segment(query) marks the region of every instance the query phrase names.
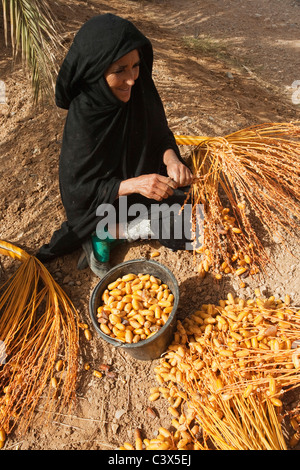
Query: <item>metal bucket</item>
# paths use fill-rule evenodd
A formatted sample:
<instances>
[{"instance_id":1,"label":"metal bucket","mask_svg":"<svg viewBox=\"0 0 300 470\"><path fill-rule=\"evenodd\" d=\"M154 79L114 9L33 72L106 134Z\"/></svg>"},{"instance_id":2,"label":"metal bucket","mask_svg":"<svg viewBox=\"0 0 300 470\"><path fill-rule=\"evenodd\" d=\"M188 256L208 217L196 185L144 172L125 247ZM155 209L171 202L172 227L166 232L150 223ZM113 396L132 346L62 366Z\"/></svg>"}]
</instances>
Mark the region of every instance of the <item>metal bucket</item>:
<instances>
[{"instance_id":1,"label":"metal bucket","mask_svg":"<svg viewBox=\"0 0 300 470\"><path fill-rule=\"evenodd\" d=\"M141 259L137 259L122 263L112 268L100 281L95 287L90 297L89 308L90 316L94 327L101 338L115 347L121 348L135 358L141 360L151 360L159 358L166 349L172 340L176 325L176 315L179 299L179 290L177 280L171 271L163 265L153 260ZM130 273L137 274L142 273L152 275L162 280L163 283L167 284L174 296L174 305L167 321L155 335L148 339L142 340L135 344L123 343L110 337L102 332L97 321L97 309L102 303L102 294L109 284L118 278Z\"/></svg>"}]
</instances>

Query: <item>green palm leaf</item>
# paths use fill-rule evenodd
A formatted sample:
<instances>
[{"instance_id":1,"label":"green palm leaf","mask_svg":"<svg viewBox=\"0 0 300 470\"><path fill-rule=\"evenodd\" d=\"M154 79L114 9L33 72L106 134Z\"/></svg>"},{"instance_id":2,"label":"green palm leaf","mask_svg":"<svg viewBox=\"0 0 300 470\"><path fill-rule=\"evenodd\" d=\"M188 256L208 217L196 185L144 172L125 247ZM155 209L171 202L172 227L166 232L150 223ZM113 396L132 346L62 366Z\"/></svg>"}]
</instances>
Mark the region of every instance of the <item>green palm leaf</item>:
<instances>
[{"instance_id":1,"label":"green palm leaf","mask_svg":"<svg viewBox=\"0 0 300 470\"><path fill-rule=\"evenodd\" d=\"M23 64L29 71L31 76L34 102L38 102L40 98L47 96L53 96L54 84L54 78L57 72L56 63L56 57L58 52L62 45L57 25L58 23L51 10L47 1L43 0L2 0L5 41L7 46L9 42L9 33L14 60L20 52Z\"/></svg>"}]
</instances>

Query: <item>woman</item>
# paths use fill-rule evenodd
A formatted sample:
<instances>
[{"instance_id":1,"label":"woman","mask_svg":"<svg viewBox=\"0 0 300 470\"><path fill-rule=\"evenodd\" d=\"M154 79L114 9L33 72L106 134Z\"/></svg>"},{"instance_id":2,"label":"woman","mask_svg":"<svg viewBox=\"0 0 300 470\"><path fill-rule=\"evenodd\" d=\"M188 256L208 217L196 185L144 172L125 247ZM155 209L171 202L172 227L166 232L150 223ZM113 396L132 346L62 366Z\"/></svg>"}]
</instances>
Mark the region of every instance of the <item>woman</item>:
<instances>
[{"instance_id":1,"label":"woman","mask_svg":"<svg viewBox=\"0 0 300 470\"><path fill-rule=\"evenodd\" d=\"M152 78L153 52L150 41L129 21L111 14L105 14L94 17L84 24L77 34L59 72L56 85L56 103L60 107L68 110L64 131L59 170L61 198L66 212L67 221L54 233L50 242L39 250L37 257L44 262L73 251L83 245L84 255L92 270L101 278L109 268L107 262L112 239L109 233L94 233L103 216L97 216L98 206L113 205L118 212L120 197L126 197L129 206L139 201L147 206L164 201L184 200L184 193L177 189L191 184L192 175L181 157L173 135L169 129L162 104ZM126 229L126 238L130 240L130 223Z\"/></svg>"}]
</instances>

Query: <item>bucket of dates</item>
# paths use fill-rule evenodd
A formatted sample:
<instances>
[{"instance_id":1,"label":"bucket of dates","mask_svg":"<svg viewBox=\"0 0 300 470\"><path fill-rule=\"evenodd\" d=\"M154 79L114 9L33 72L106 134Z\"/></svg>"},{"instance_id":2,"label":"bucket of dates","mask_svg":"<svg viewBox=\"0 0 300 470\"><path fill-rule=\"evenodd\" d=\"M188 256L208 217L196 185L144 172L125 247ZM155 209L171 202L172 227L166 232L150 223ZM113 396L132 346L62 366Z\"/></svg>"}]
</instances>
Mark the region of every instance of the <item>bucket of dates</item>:
<instances>
[{"instance_id":1,"label":"bucket of dates","mask_svg":"<svg viewBox=\"0 0 300 470\"><path fill-rule=\"evenodd\" d=\"M122 348L137 360L152 360L160 357L166 350L172 340L176 325L176 315L179 299L179 290L177 280L171 271L165 266L153 260L137 259L124 262L112 268L100 281L91 293L89 309L92 322L94 327L102 339L114 346Z\"/></svg>"}]
</instances>

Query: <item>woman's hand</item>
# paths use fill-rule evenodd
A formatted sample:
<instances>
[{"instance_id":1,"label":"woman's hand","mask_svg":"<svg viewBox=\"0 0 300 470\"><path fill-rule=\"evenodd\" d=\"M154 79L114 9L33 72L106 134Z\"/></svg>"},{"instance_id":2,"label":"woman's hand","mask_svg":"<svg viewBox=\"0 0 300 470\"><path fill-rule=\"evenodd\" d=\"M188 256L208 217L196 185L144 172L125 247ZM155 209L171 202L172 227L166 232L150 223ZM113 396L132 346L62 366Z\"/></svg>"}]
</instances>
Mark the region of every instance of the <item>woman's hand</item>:
<instances>
[{"instance_id":1,"label":"woman's hand","mask_svg":"<svg viewBox=\"0 0 300 470\"><path fill-rule=\"evenodd\" d=\"M183 164L180 162L176 163L172 163L167 166L167 172L170 178L172 178L177 185L177 187L182 187L190 185L192 181L192 174L190 170Z\"/></svg>"},{"instance_id":2,"label":"woman's hand","mask_svg":"<svg viewBox=\"0 0 300 470\"><path fill-rule=\"evenodd\" d=\"M125 180L120 183L118 197L125 196L135 193L141 194L144 197L158 201L160 201L167 198L173 194L175 188L191 185L193 176L189 168L180 161L175 153L171 148L164 153L163 160L166 166L168 177L154 173L143 175Z\"/></svg>"},{"instance_id":3,"label":"woman's hand","mask_svg":"<svg viewBox=\"0 0 300 470\"><path fill-rule=\"evenodd\" d=\"M193 176L188 167L181 162L180 161L177 156L173 150L170 149L165 152L164 157L164 162L167 168L167 173L169 177L173 179L173 180L177 185L177 187L181 187L191 185Z\"/></svg>"},{"instance_id":4,"label":"woman's hand","mask_svg":"<svg viewBox=\"0 0 300 470\"><path fill-rule=\"evenodd\" d=\"M125 196L130 194L137 193L147 198L157 200L155 201L160 201L167 198L173 194L173 190L176 189L177 185L172 178L153 173L155 174L150 174L142 175L137 177L122 181L119 188L118 197Z\"/></svg>"}]
</instances>

